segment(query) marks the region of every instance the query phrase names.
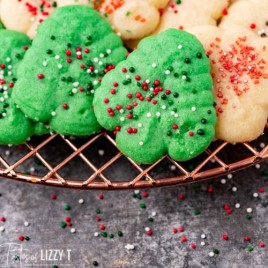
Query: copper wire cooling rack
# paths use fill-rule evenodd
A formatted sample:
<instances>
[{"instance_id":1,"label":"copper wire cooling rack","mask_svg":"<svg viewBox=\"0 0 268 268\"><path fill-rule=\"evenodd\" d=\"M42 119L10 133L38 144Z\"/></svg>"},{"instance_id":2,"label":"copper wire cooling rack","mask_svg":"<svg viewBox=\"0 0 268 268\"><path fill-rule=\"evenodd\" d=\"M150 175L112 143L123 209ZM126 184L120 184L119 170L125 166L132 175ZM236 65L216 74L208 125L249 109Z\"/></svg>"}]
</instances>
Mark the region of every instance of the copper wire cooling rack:
<instances>
[{"instance_id":1,"label":"copper wire cooling rack","mask_svg":"<svg viewBox=\"0 0 268 268\"><path fill-rule=\"evenodd\" d=\"M188 162L177 162L166 156L161 159L152 165L138 165L132 160L121 154L116 147L115 141L112 134L104 132L86 139L75 139L57 135L48 136L44 138L34 138L22 146L10 148L6 146L0 146L0 176L19 181L53 186L82 189L103 189L107 190L170 186L200 181L213 178L245 168L258 163L268 158L268 146L266 146L268 139L267 131L262 137L253 143L233 144L216 141L205 152L198 157ZM31 172L27 171L33 163L38 163L38 169L30 168Z\"/></svg>"}]
</instances>

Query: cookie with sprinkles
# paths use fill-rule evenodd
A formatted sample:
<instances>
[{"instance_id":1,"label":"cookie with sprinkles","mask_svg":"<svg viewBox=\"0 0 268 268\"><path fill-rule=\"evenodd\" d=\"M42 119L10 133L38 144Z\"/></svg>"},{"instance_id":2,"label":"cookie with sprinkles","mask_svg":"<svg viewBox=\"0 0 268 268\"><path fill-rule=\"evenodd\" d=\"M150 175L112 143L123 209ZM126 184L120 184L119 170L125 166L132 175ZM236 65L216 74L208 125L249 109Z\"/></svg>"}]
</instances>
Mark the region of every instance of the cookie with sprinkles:
<instances>
[{"instance_id":1,"label":"cookie with sprinkles","mask_svg":"<svg viewBox=\"0 0 268 268\"><path fill-rule=\"evenodd\" d=\"M219 26L219 27L227 30L233 26L233 25L240 26L246 29L254 32L263 38L268 37L268 0L241 0L236 2L228 9L228 15L223 18Z\"/></svg>"},{"instance_id":2,"label":"cookie with sprinkles","mask_svg":"<svg viewBox=\"0 0 268 268\"><path fill-rule=\"evenodd\" d=\"M51 16L40 25L37 35L31 47L28 51L18 71L18 80L14 89L14 97L17 103L25 114L30 118L38 122L48 123L51 129L58 133L66 135L83 136L92 134L97 132L101 129L94 115L92 104L94 92L99 86L103 76L115 67L115 65L126 57L126 49L124 48L120 39L112 30L109 24L104 20L100 16L96 11L89 7L85 6L76 5L58 8Z\"/></svg>"},{"instance_id":3,"label":"cookie with sprinkles","mask_svg":"<svg viewBox=\"0 0 268 268\"><path fill-rule=\"evenodd\" d=\"M216 121L215 111L213 107L212 80L210 73L210 65L200 42L191 34L175 29L170 29L156 36L145 38L140 44L137 50L131 53L127 60L122 62L112 71L104 77L101 86L97 89L94 100L94 110L99 123L105 128L112 131L116 134L116 142L119 148L123 153L137 162L147 164L155 162L167 153L175 160L184 161L195 157L208 147L214 137L214 128Z\"/></svg>"},{"instance_id":4,"label":"cookie with sprinkles","mask_svg":"<svg viewBox=\"0 0 268 268\"><path fill-rule=\"evenodd\" d=\"M1 0L0 11L0 16L3 23L7 29L14 30L25 33L32 39L36 34L37 27L52 13L57 6L57 2L52 0Z\"/></svg>"},{"instance_id":5,"label":"cookie with sprinkles","mask_svg":"<svg viewBox=\"0 0 268 268\"><path fill-rule=\"evenodd\" d=\"M0 144L19 144L25 141L29 137L34 134L34 124L21 112L13 101L12 93L15 82L16 84L18 66L23 58L28 47L31 43L27 36L21 33L5 30L0 30L0 134Z\"/></svg>"},{"instance_id":6,"label":"cookie with sprinkles","mask_svg":"<svg viewBox=\"0 0 268 268\"><path fill-rule=\"evenodd\" d=\"M200 1L192 0L172 0L168 5L163 14L159 25L155 33L163 31L170 28L183 29L187 29L191 27L202 25L216 25L218 20L223 16L224 10L229 4L229 0L209 0L209 4L207 0L198 0Z\"/></svg>"},{"instance_id":7,"label":"cookie with sprinkles","mask_svg":"<svg viewBox=\"0 0 268 268\"><path fill-rule=\"evenodd\" d=\"M192 33L202 42L210 59L214 84L214 93L218 118L216 128L216 138L231 142L247 142L255 139L263 133L267 121L268 113L268 38L260 38L253 32L240 27L233 27L227 30L223 30L213 26L201 26L188 30Z\"/></svg>"},{"instance_id":8,"label":"cookie with sprinkles","mask_svg":"<svg viewBox=\"0 0 268 268\"><path fill-rule=\"evenodd\" d=\"M156 29L159 22L160 18L161 9L165 8L169 0L145 0L141 1L131 0L101 0L103 1L93 0L89 1L83 0L75 1L77 0L59 0L57 5L61 6L73 4L87 4L92 6L105 18L113 25L114 31L120 35L123 40L135 39L140 38L147 36Z\"/></svg>"}]
</instances>

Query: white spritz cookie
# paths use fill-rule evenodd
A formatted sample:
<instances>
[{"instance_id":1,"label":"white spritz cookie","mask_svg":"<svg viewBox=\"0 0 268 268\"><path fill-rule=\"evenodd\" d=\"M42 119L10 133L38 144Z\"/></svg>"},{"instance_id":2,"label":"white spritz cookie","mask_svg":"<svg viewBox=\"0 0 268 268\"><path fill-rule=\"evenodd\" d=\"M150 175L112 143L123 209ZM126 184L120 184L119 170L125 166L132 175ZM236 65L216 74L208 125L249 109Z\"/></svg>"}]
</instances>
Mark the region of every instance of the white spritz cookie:
<instances>
[{"instance_id":1,"label":"white spritz cookie","mask_svg":"<svg viewBox=\"0 0 268 268\"><path fill-rule=\"evenodd\" d=\"M36 31L39 24L50 15L57 6L57 2L52 0L1 0L0 11L0 16L2 21L6 28L10 30L14 30L25 33L31 38L32 38L36 35Z\"/></svg>"},{"instance_id":2,"label":"white spritz cookie","mask_svg":"<svg viewBox=\"0 0 268 268\"><path fill-rule=\"evenodd\" d=\"M223 18L219 26L219 27L227 30L234 25L237 25L250 30L256 33L262 37L268 37L268 0L239 0L234 3L228 10L228 15Z\"/></svg>"},{"instance_id":3,"label":"white spritz cookie","mask_svg":"<svg viewBox=\"0 0 268 268\"><path fill-rule=\"evenodd\" d=\"M240 27L233 27L225 30L212 26L200 26L189 30L193 34L202 42L211 61L211 71L214 82L214 91L218 121L216 127L216 138L229 142L244 142L253 140L262 134L266 124L268 115L268 38L259 38L255 33Z\"/></svg>"}]
</instances>

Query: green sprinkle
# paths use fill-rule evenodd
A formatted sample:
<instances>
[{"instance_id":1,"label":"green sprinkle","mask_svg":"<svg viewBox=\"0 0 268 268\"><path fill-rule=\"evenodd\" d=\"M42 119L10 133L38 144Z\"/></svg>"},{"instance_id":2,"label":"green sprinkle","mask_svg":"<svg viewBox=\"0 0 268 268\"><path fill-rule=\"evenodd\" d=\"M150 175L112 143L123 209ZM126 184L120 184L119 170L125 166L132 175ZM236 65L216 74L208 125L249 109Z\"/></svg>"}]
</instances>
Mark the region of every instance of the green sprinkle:
<instances>
[{"instance_id":1,"label":"green sprinkle","mask_svg":"<svg viewBox=\"0 0 268 268\"><path fill-rule=\"evenodd\" d=\"M48 49L47 52L48 55L52 54L54 52L50 49Z\"/></svg>"},{"instance_id":2,"label":"green sprinkle","mask_svg":"<svg viewBox=\"0 0 268 268\"><path fill-rule=\"evenodd\" d=\"M95 213L96 211L96 214L100 214L101 212L101 210L100 209L96 209Z\"/></svg>"},{"instance_id":3,"label":"green sprinkle","mask_svg":"<svg viewBox=\"0 0 268 268\"><path fill-rule=\"evenodd\" d=\"M145 209L146 209L146 204L145 203L141 203L139 204L140 208Z\"/></svg>"},{"instance_id":4,"label":"green sprinkle","mask_svg":"<svg viewBox=\"0 0 268 268\"><path fill-rule=\"evenodd\" d=\"M194 215L200 215L201 214L200 210L194 210Z\"/></svg>"},{"instance_id":5,"label":"green sprinkle","mask_svg":"<svg viewBox=\"0 0 268 268\"><path fill-rule=\"evenodd\" d=\"M133 198L137 198L137 194L133 193L132 196Z\"/></svg>"},{"instance_id":6,"label":"green sprinkle","mask_svg":"<svg viewBox=\"0 0 268 268\"><path fill-rule=\"evenodd\" d=\"M27 235L25 238L26 241L29 241L30 239Z\"/></svg>"},{"instance_id":7,"label":"green sprinkle","mask_svg":"<svg viewBox=\"0 0 268 268\"><path fill-rule=\"evenodd\" d=\"M53 35L51 35L50 39L53 40L55 40L57 38Z\"/></svg>"},{"instance_id":8,"label":"green sprinkle","mask_svg":"<svg viewBox=\"0 0 268 268\"><path fill-rule=\"evenodd\" d=\"M214 248L213 250L214 254L219 254L220 252L218 249Z\"/></svg>"},{"instance_id":9,"label":"green sprinkle","mask_svg":"<svg viewBox=\"0 0 268 268\"><path fill-rule=\"evenodd\" d=\"M201 188L201 184L199 183L194 183L193 185L192 183L192 188L195 189L200 189ZM191 169L192 171L192 169L189 165L189 169Z\"/></svg>"},{"instance_id":10,"label":"green sprinkle","mask_svg":"<svg viewBox=\"0 0 268 268\"><path fill-rule=\"evenodd\" d=\"M67 211L71 210L71 207L67 204L64 205L64 210Z\"/></svg>"},{"instance_id":11,"label":"green sprinkle","mask_svg":"<svg viewBox=\"0 0 268 268\"><path fill-rule=\"evenodd\" d=\"M98 266L98 262L96 261L94 261L92 262L93 266Z\"/></svg>"},{"instance_id":12,"label":"green sprinkle","mask_svg":"<svg viewBox=\"0 0 268 268\"><path fill-rule=\"evenodd\" d=\"M151 218L148 218L149 223L150 222L153 222L154 220L154 219L150 217Z\"/></svg>"},{"instance_id":13,"label":"green sprinkle","mask_svg":"<svg viewBox=\"0 0 268 268\"><path fill-rule=\"evenodd\" d=\"M106 238L108 236L107 232L101 232L101 236Z\"/></svg>"},{"instance_id":14,"label":"green sprinkle","mask_svg":"<svg viewBox=\"0 0 268 268\"><path fill-rule=\"evenodd\" d=\"M247 214L246 217L246 219L250 220L254 217L250 214Z\"/></svg>"},{"instance_id":15,"label":"green sprinkle","mask_svg":"<svg viewBox=\"0 0 268 268\"><path fill-rule=\"evenodd\" d=\"M112 239L113 237L114 239L114 235L113 234L109 234L108 237Z\"/></svg>"},{"instance_id":16,"label":"green sprinkle","mask_svg":"<svg viewBox=\"0 0 268 268\"><path fill-rule=\"evenodd\" d=\"M62 221L60 224L60 226L62 229L66 228L67 224L66 223Z\"/></svg>"},{"instance_id":17,"label":"green sprinkle","mask_svg":"<svg viewBox=\"0 0 268 268\"><path fill-rule=\"evenodd\" d=\"M254 247L252 245L248 245L247 250L250 252L254 250Z\"/></svg>"},{"instance_id":18,"label":"green sprinkle","mask_svg":"<svg viewBox=\"0 0 268 268\"><path fill-rule=\"evenodd\" d=\"M122 231L118 231L118 235L119 237L123 237L123 232Z\"/></svg>"}]
</instances>

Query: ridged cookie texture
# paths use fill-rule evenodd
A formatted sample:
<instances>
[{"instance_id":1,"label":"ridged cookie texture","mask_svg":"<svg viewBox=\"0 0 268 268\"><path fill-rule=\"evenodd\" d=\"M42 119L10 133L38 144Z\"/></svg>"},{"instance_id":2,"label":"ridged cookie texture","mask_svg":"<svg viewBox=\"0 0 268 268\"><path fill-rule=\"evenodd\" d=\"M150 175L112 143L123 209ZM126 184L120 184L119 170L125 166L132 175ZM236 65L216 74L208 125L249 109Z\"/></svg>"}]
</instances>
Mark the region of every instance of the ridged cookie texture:
<instances>
[{"instance_id":1,"label":"ridged cookie texture","mask_svg":"<svg viewBox=\"0 0 268 268\"><path fill-rule=\"evenodd\" d=\"M35 127L32 121L26 118L25 116L13 101L12 93L15 82L16 84L18 67L22 60L26 51L31 43L27 36L21 33L5 30L0 30L0 144L19 144L23 142L28 138L35 133Z\"/></svg>"},{"instance_id":2,"label":"ridged cookie texture","mask_svg":"<svg viewBox=\"0 0 268 268\"><path fill-rule=\"evenodd\" d=\"M109 24L104 20L100 16L96 11L89 7L76 5L59 8L45 21L40 25L37 36L33 42L32 46L28 51L18 71L18 80L14 88L14 97L17 103L25 114L30 118L39 122L47 123L53 131L65 135L83 136L92 134L98 132L100 128L93 111L92 103L95 89L100 85L102 77L108 72L115 67L115 64L126 58L126 51L120 39L112 30Z\"/></svg>"},{"instance_id":3,"label":"ridged cookie texture","mask_svg":"<svg viewBox=\"0 0 268 268\"><path fill-rule=\"evenodd\" d=\"M216 138L229 142L246 142L254 140L263 133L267 121L268 113L268 39L260 37L251 31L243 28L234 26L226 31L219 28L211 26L201 26L188 30L192 33L203 43L210 60L214 85L213 89L216 103L216 107L218 118L216 128Z\"/></svg>"},{"instance_id":4,"label":"ridged cookie texture","mask_svg":"<svg viewBox=\"0 0 268 268\"><path fill-rule=\"evenodd\" d=\"M213 107L212 80L210 73L210 65L201 43L191 34L171 28L157 36L145 38L140 44L137 50L131 53L129 57L118 65L115 69L105 76L100 87L96 90L94 101L94 110L99 123L105 128L112 131L116 134L116 142L120 150L138 163L150 164L156 161L167 153L175 160L186 161L198 155L208 147L214 137L214 129L216 121L216 115Z\"/></svg>"}]
</instances>

